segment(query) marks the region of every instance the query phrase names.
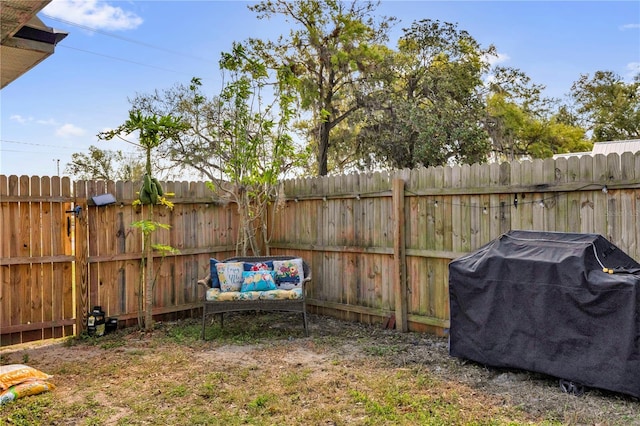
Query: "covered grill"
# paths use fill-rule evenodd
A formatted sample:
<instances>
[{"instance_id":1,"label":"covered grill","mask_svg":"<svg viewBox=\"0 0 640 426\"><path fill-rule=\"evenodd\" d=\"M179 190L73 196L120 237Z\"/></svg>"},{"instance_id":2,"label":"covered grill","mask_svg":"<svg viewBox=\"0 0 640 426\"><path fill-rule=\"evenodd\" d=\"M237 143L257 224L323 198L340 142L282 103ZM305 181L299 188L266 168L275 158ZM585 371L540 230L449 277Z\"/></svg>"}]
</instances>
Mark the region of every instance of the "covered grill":
<instances>
[{"instance_id":1,"label":"covered grill","mask_svg":"<svg viewBox=\"0 0 640 426\"><path fill-rule=\"evenodd\" d=\"M450 354L491 366L526 369L584 385L629 394L640 398L640 264L600 235L550 232L510 231L472 253L451 262L449 266L450 317Z\"/></svg>"}]
</instances>

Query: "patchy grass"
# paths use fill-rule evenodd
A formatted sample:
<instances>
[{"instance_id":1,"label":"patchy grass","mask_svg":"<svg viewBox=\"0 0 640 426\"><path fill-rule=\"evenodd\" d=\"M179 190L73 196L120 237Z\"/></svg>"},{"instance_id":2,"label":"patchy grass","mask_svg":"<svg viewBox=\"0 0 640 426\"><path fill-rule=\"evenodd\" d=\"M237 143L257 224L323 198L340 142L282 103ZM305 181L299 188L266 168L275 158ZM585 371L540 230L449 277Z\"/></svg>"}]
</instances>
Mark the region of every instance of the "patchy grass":
<instances>
[{"instance_id":1,"label":"patchy grass","mask_svg":"<svg viewBox=\"0 0 640 426\"><path fill-rule=\"evenodd\" d=\"M250 313L225 316L225 329L215 323L207 328L207 341L200 340L201 324L196 321L162 324L149 335L130 328L99 338L82 337L60 344L28 349L13 349L0 354L3 363L13 363L28 359L32 366L53 375L57 388L52 392L24 398L2 407L0 425L135 425L152 424L195 425L408 425L632 424L640 424L640 409L627 399L597 394L596 399L608 400L610 408L597 414L575 405L577 398L563 399L564 405L550 409L532 401L540 399L537 393L525 400L501 388L490 386L490 375L481 367L463 364L446 356L446 343L435 337L386 331L370 326L353 324L312 316L311 337L305 337L298 316ZM534 391L557 396L558 390L550 387L548 381L528 382Z\"/></svg>"}]
</instances>

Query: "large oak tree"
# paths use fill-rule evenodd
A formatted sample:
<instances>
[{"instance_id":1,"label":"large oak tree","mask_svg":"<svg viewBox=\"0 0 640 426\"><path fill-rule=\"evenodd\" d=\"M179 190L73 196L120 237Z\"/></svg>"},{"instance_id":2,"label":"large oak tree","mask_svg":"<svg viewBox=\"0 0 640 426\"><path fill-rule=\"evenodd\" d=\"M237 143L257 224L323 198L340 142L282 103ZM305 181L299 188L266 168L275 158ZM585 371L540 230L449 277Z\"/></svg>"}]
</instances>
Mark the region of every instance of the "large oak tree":
<instances>
[{"instance_id":1,"label":"large oak tree","mask_svg":"<svg viewBox=\"0 0 640 426\"><path fill-rule=\"evenodd\" d=\"M577 106L577 112L583 119L587 128L592 131L592 138L594 142L602 141L623 140L640 138L640 74L636 74L632 82L627 83L618 75L610 71L598 71L591 77L587 74L581 76L572 86L571 95Z\"/></svg>"},{"instance_id":2,"label":"large oak tree","mask_svg":"<svg viewBox=\"0 0 640 426\"><path fill-rule=\"evenodd\" d=\"M362 150L370 149L377 162L386 167L411 168L421 165L426 167L446 164L450 160L463 163L483 162L490 148L488 135L480 125L484 112L482 93L483 83L482 77L489 67L486 58L495 52L492 46L485 49L465 31L459 30L455 24L425 19L413 23L404 33L398 42L397 51L387 55L385 63L377 69L375 75L370 81L369 91L362 96L366 106L362 129L359 134Z\"/></svg>"}]
</instances>

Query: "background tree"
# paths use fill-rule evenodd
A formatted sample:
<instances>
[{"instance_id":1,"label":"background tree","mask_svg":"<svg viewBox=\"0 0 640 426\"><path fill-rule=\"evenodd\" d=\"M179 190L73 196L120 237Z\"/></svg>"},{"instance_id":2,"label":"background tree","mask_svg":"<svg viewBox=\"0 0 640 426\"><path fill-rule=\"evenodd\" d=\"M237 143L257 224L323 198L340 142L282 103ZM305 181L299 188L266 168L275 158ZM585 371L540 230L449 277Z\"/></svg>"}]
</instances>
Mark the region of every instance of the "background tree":
<instances>
[{"instance_id":1,"label":"background tree","mask_svg":"<svg viewBox=\"0 0 640 426\"><path fill-rule=\"evenodd\" d=\"M290 134L290 121L295 115L292 103L294 99L277 89L274 103L268 105L263 102L262 91L269 84L267 69L264 62L247 54L243 45L234 44L231 52L222 54L219 67L230 77L215 104L218 111L217 120L208 127L206 137L212 141L212 154L221 160L221 177L212 179L210 187L217 193L235 202L240 216L241 232L238 241L240 254L247 255L249 248L254 255L262 254L256 235L260 235L268 253L270 236L266 226L268 208L278 209L278 180L304 157L303 153L297 152ZM193 103L197 106L203 104L206 112L210 113L204 98L194 91Z\"/></svg>"},{"instance_id":2,"label":"background tree","mask_svg":"<svg viewBox=\"0 0 640 426\"><path fill-rule=\"evenodd\" d=\"M536 84L522 71L512 68L496 67L494 73L486 103L486 116L482 122L491 139L493 159L510 161L525 157L546 158L558 153L562 153L591 150L591 145L585 138L585 131L582 127L575 125L575 119L566 106L555 109L559 101L542 96L545 86Z\"/></svg>"},{"instance_id":3,"label":"background tree","mask_svg":"<svg viewBox=\"0 0 640 426\"><path fill-rule=\"evenodd\" d=\"M65 172L77 179L86 180L92 180L96 179L105 180L116 180L133 181L140 180L144 172L144 165L139 159L126 158L122 151L103 150L93 145L89 147L89 153L73 153L71 162L66 165Z\"/></svg>"},{"instance_id":4,"label":"background tree","mask_svg":"<svg viewBox=\"0 0 640 426\"><path fill-rule=\"evenodd\" d=\"M276 0L262 2L248 7L257 13L259 19L280 16L294 26L287 36L281 36L277 41L249 40L251 48L263 58L267 66L289 76L289 87L297 93L300 107L310 114L307 135L315 147L317 174L322 176L329 172L329 152L332 147L330 135L334 128L359 108L355 93L367 70L380 61L380 45L387 40L387 32L394 18L377 18L373 13L380 2L357 1L345 2L334 0L321 1L317 0Z\"/></svg>"},{"instance_id":5,"label":"background tree","mask_svg":"<svg viewBox=\"0 0 640 426\"><path fill-rule=\"evenodd\" d=\"M173 136L171 144L162 144L157 149L154 164L155 170L161 170L169 176L180 176L184 173L198 172L204 179L213 180L220 176L223 171L223 160L215 154L218 150L217 140L210 135L215 133L215 128L220 119L227 111L221 108L219 98L207 98L202 90L202 84L200 78L193 78L189 85L179 83L168 89L158 89L151 93L139 94L128 100L133 108L150 115L159 115L180 116L184 123L188 123L188 127L183 131Z\"/></svg>"},{"instance_id":6,"label":"background tree","mask_svg":"<svg viewBox=\"0 0 640 426\"><path fill-rule=\"evenodd\" d=\"M363 127L359 134L360 146L373 152L374 157L385 166L396 168L411 168L421 165L426 167L446 164L450 160L464 163L483 162L489 150L488 135L479 125L484 113L481 91L483 74L489 69L484 57L494 53L494 47L484 49L465 31L459 30L456 25L427 19L416 22L404 30L403 36L399 39L397 52L388 54L384 65L379 67L372 79L369 93L362 96L366 105Z\"/></svg>"},{"instance_id":7,"label":"background tree","mask_svg":"<svg viewBox=\"0 0 640 426\"><path fill-rule=\"evenodd\" d=\"M211 188L223 201L236 203L242 224L238 242L238 254L246 255L249 250L256 256L262 251L258 236L268 251L269 233L264 226L268 208L278 208L278 181L291 170L299 167L306 162L306 152L296 145L290 135L291 122L296 115L293 108L293 99L284 89L291 86L283 81L275 86L275 91L269 91L271 102L267 103L263 91L270 86L267 69L262 61L250 55L242 45L235 43L229 53L223 53L219 65L224 77L223 88L219 96L207 97L203 92L201 80L195 77L188 86L178 85L171 89L149 95L139 95L131 101L134 106L152 114L179 114L189 127L172 139L172 143L160 146L158 151L167 164L180 170L196 170L211 182ZM278 78L286 79L289 74L283 73Z\"/></svg>"},{"instance_id":8,"label":"background tree","mask_svg":"<svg viewBox=\"0 0 640 426\"><path fill-rule=\"evenodd\" d=\"M592 131L592 138L593 142L632 139L640 137L640 73L636 74L632 82L626 84L620 76L610 71L597 71L591 79L588 74L583 75L571 86L571 96L577 106L577 112L583 120L588 130Z\"/></svg>"}]
</instances>

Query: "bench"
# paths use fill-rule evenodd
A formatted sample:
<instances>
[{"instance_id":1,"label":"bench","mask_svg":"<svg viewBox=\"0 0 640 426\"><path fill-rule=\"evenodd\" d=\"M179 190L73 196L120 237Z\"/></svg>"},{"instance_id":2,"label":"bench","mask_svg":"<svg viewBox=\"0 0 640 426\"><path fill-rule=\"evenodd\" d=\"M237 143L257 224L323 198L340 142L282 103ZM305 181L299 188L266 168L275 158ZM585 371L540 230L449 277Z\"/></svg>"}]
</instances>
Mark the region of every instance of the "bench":
<instances>
[{"instance_id":1,"label":"bench","mask_svg":"<svg viewBox=\"0 0 640 426\"><path fill-rule=\"evenodd\" d=\"M210 274L205 278L198 280L197 284L205 288L202 318L202 339L205 339L205 333L208 316L219 314L221 327L224 327L224 313L244 311L274 311L300 313L302 317L305 336L309 336L305 300L305 286L311 279L311 271L308 264L298 256L246 256L244 257L234 257L221 261L211 259ZM220 284L221 288L217 288L212 275L221 270L226 271L232 267L237 269L239 264L243 264L243 291L229 290L234 286L226 282ZM266 265L280 266L281 271L274 271L276 289L262 289L258 287L252 292L251 269L257 270L256 275ZM298 279L296 268L302 264L302 279ZM286 266L291 266L291 270L295 272L295 278L289 275L286 270ZM239 277L236 269L231 277L234 281ZM222 273L218 272L218 278Z\"/></svg>"}]
</instances>

